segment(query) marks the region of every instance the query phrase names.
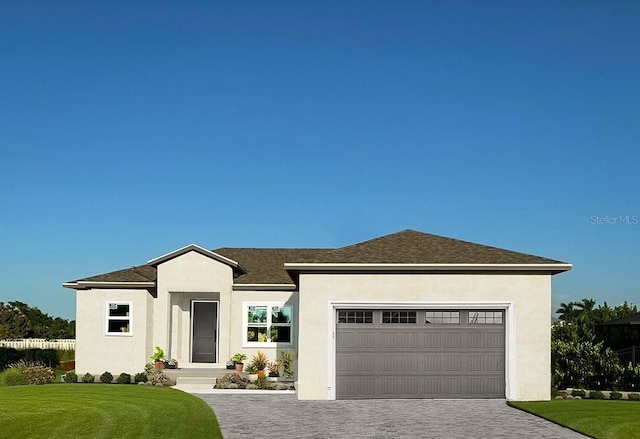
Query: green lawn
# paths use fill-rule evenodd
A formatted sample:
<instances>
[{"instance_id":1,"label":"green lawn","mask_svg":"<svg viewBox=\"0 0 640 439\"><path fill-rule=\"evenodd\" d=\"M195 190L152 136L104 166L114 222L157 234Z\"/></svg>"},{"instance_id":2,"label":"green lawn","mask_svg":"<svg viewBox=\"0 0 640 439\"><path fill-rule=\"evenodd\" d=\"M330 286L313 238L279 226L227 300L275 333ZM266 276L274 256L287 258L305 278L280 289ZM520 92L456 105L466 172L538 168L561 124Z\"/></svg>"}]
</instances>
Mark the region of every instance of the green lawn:
<instances>
[{"instance_id":1,"label":"green lawn","mask_svg":"<svg viewBox=\"0 0 640 439\"><path fill-rule=\"evenodd\" d=\"M174 389L133 385L77 384L51 384L35 386L0 387L0 438L106 438L222 438L218 423L212 410L203 400Z\"/></svg>"},{"instance_id":2,"label":"green lawn","mask_svg":"<svg viewBox=\"0 0 640 439\"><path fill-rule=\"evenodd\" d=\"M640 437L640 403L631 401L583 400L553 400L541 402L510 402L510 405L555 422L596 438L601 439L627 439Z\"/></svg>"}]
</instances>

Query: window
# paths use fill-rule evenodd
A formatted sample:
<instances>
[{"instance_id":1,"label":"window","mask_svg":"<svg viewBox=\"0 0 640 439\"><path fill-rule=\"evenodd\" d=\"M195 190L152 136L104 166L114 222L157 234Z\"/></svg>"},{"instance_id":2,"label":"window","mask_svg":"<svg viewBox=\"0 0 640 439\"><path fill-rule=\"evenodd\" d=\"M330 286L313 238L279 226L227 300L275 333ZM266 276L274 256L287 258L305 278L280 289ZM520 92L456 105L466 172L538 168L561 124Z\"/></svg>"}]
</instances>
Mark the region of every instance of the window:
<instances>
[{"instance_id":1,"label":"window","mask_svg":"<svg viewBox=\"0 0 640 439\"><path fill-rule=\"evenodd\" d=\"M417 315L416 311L382 311L382 323L385 324L395 323L414 324L417 322Z\"/></svg>"},{"instance_id":2,"label":"window","mask_svg":"<svg viewBox=\"0 0 640 439\"><path fill-rule=\"evenodd\" d=\"M502 311L469 311L468 320L468 324L503 324L503 315Z\"/></svg>"},{"instance_id":3,"label":"window","mask_svg":"<svg viewBox=\"0 0 640 439\"><path fill-rule=\"evenodd\" d=\"M460 324L460 315L459 311L426 311L425 316L425 324Z\"/></svg>"},{"instance_id":4,"label":"window","mask_svg":"<svg viewBox=\"0 0 640 439\"><path fill-rule=\"evenodd\" d=\"M349 310L339 310L338 313L338 323L373 323L373 311Z\"/></svg>"},{"instance_id":5,"label":"window","mask_svg":"<svg viewBox=\"0 0 640 439\"><path fill-rule=\"evenodd\" d=\"M245 305L246 327L245 342L252 344L271 344L275 343L292 344L293 306L286 305L263 304Z\"/></svg>"},{"instance_id":6,"label":"window","mask_svg":"<svg viewBox=\"0 0 640 439\"><path fill-rule=\"evenodd\" d=\"M110 335L131 335L131 302L107 302L107 325L106 333Z\"/></svg>"}]
</instances>

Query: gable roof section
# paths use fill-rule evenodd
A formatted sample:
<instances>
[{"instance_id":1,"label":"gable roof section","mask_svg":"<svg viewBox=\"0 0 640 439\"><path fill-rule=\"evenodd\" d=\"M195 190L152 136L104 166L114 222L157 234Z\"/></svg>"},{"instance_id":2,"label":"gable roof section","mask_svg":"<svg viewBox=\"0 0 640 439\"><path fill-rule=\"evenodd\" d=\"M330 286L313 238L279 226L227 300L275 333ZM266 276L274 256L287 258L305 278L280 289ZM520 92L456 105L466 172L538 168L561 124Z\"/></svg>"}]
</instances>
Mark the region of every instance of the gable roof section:
<instances>
[{"instance_id":1,"label":"gable roof section","mask_svg":"<svg viewBox=\"0 0 640 439\"><path fill-rule=\"evenodd\" d=\"M410 230L395 233L337 249L237 248L224 247L211 251L192 244L152 260L147 264L74 281L63 285L70 288L83 289L92 284L104 284L117 286L138 284L146 288L150 282L156 283L156 265L193 250L231 266L235 273L234 285L295 285L291 272L310 270L410 270L436 271L449 270L468 271L485 270L496 271L515 270L545 272L553 274L570 270L571 264L547 258Z\"/></svg>"},{"instance_id":2,"label":"gable roof section","mask_svg":"<svg viewBox=\"0 0 640 439\"><path fill-rule=\"evenodd\" d=\"M216 253L216 252L209 250L194 244L189 245L174 251L153 259L146 263L151 266L156 266L162 263L192 251L211 258L230 266L233 268L240 268L239 263L233 260Z\"/></svg>"}]
</instances>

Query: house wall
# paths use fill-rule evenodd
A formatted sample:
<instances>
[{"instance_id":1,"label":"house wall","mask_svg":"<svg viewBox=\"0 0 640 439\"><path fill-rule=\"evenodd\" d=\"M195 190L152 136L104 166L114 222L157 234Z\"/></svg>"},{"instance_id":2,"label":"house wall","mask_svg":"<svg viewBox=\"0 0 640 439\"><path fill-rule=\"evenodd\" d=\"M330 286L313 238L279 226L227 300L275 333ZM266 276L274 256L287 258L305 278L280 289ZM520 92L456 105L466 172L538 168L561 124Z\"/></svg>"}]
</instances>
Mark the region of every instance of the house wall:
<instances>
[{"instance_id":1,"label":"house wall","mask_svg":"<svg viewBox=\"0 0 640 439\"><path fill-rule=\"evenodd\" d=\"M472 305L477 302L493 302L508 303L507 320L507 398L518 400L550 400L550 342L551 276L530 274L486 274L301 274L299 284L299 305L298 362L298 398L303 399L332 399L335 385L334 306L338 302L389 303L422 306L444 302Z\"/></svg>"},{"instance_id":2,"label":"house wall","mask_svg":"<svg viewBox=\"0 0 640 439\"><path fill-rule=\"evenodd\" d=\"M194 251L191 251L157 265L157 297L154 301L153 338L153 346L159 346L166 351L168 357L177 359L180 366L190 366L190 306L191 300L219 300L218 324L220 329L218 339L218 363L204 364L198 363L199 367L223 367L229 357L229 340L231 293L234 272L230 266Z\"/></svg>"},{"instance_id":3,"label":"house wall","mask_svg":"<svg viewBox=\"0 0 640 439\"><path fill-rule=\"evenodd\" d=\"M77 290L76 295L76 350L75 354L76 370L79 375L90 373L98 376L107 370L116 376L123 372L131 374L142 372L151 354L150 333L147 326L147 321L152 321L153 317L152 297L147 290L123 289L94 289L90 290ZM131 302L131 332L126 335L106 335L108 302Z\"/></svg>"}]
</instances>

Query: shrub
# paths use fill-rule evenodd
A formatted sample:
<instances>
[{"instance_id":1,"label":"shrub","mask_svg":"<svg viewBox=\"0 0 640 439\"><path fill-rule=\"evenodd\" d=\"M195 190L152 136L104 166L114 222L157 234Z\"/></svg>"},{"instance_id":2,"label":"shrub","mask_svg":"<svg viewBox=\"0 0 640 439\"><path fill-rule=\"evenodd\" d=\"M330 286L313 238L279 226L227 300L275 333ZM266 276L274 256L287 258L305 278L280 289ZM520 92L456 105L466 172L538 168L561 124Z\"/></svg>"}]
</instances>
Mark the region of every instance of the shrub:
<instances>
[{"instance_id":1,"label":"shrub","mask_svg":"<svg viewBox=\"0 0 640 439\"><path fill-rule=\"evenodd\" d=\"M606 399L604 394L602 391L596 390L598 391L591 391L589 394L589 399Z\"/></svg>"},{"instance_id":2,"label":"shrub","mask_svg":"<svg viewBox=\"0 0 640 439\"><path fill-rule=\"evenodd\" d=\"M68 372L64 375L65 379L64 382L67 383L77 383L78 381L78 375L74 372Z\"/></svg>"},{"instance_id":3,"label":"shrub","mask_svg":"<svg viewBox=\"0 0 640 439\"><path fill-rule=\"evenodd\" d=\"M35 348L29 349L21 350L22 355L22 359L28 362L37 362L41 363L50 367L55 367L59 364L58 357L58 351L54 349L42 349Z\"/></svg>"},{"instance_id":4,"label":"shrub","mask_svg":"<svg viewBox=\"0 0 640 439\"><path fill-rule=\"evenodd\" d=\"M67 349L69 350L57 350L57 356L58 362L67 361L71 361L75 360L75 351L71 349Z\"/></svg>"},{"instance_id":5,"label":"shrub","mask_svg":"<svg viewBox=\"0 0 640 439\"><path fill-rule=\"evenodd\" d=\"M223 376L216 379L216 383L214 388L219 389L241 388L244 389L249 384L249 380L244 378L237 373L228 373Z\"/></svg>"},{"instance_id":6,"label":"shrub","mask_svg":"<svg viewBox=\"0 0 640 439\"><path fill-rule=\"evenodd\" d=\"M131 382L131 375L126 373L121 373L118 377L116 381L117 383L122 384L130 384Z\"/></svg>"},{"instance_id":7,"label":"shrub","mask_svg":"<svg viewBox=\"0 0 640 439\"><path fill-rule=\"evenodd\" d=\"M610 399L613 400L620 400L622 397L622 393L617 391L612 391L610 394Z\"/></svg>"},{"instance_id":8,"label":"shrub","mask_svg":"<svg viewBox=\"0 0 640 439\"><path fill-rule=\"evenodd\" d=\"M4 369L9 367L9 364L14 363L22 358L21 352L13 348L0 347L0 371L4 370Z\"/></svg>"},{"instance_id":9,"label":"shrub","mask_svg":"<svg viewBox=\"0 0 640 439\"><path fill-rule=\"evenodd\" d=\"M629 393L628 395L628 399L632 401L640 401L640 393Z\"/></svg>"},{"instance_id":10,"label":"shrub","mask_svg":"<svg viewBox=\"0 0 640 439\"><path fill-rule=\"evenodd\" d=\"M28 378L29 384L34 384L38 385L42 384L53 383L55 380L55 372L49 367L44 366L40 365L34 365L36 366L31 366L24 369L24 374Z\"/></svg>"},{"instance_id":11,"label":"shrub","mask_svg":"<svg viewBox=\"0 0 640 439\"><path fill-rule=\"evenodd\" d=\"M144 383L148 381L148 377L146 373L137 373L134 377L134 382L139 384L140 383Z\"/></svg>"},{"instance_id":12,"label":"shrub","mask_svg":"<svg viewBox=\"0 0 640 439\"><path fill-rule=\"evenodd\" d=\"M24 374L23 369L17 368L10 368L0 373L0 383L5 386L9 386L28 385L29 381L28 377Z\"/></svg>"},{"instance_id":13,"label":"shrub","mask_svg":"<svg viewBox=\"0 0 640 439\"><path fill-rule=\"evenodd\" d=\"M586 394L585 390L581 389L573 389L571 393L572 396L575 397L579 397L584 398Z\"/></svg>"},{"instance_id":14,"label":"shrub","mask_svg":"<svg viewBox=\"0 0 640 439\"><path fill-rule=\"evenodd\" d=\"M113 375L107 371L105 371L100 377L100 381L103 383L108 384L113 382Z\"/></svg>"},{"instance_id":15,"label":"shrub","mask_svg":"<svg viewBox=\"0 0 640 439\"><path fill-rule=\"evenodd\" d=\"M95 382L95 378L92 374L88 373L86 373L82 378L82 382L85 383L93 383Z\"/></svg>"},{"instance_id":16,"label":"shrub","mask_svg":"<svg viewBox=\"0 0 640 439\"><path fill-rule=\"evenodd\" d=\"M150 382L154 385L159 385L161 386L166 385L170 385L171 381L169 377L161 370L155 370L151 375Z\"/></svg>"}]
</instances>

